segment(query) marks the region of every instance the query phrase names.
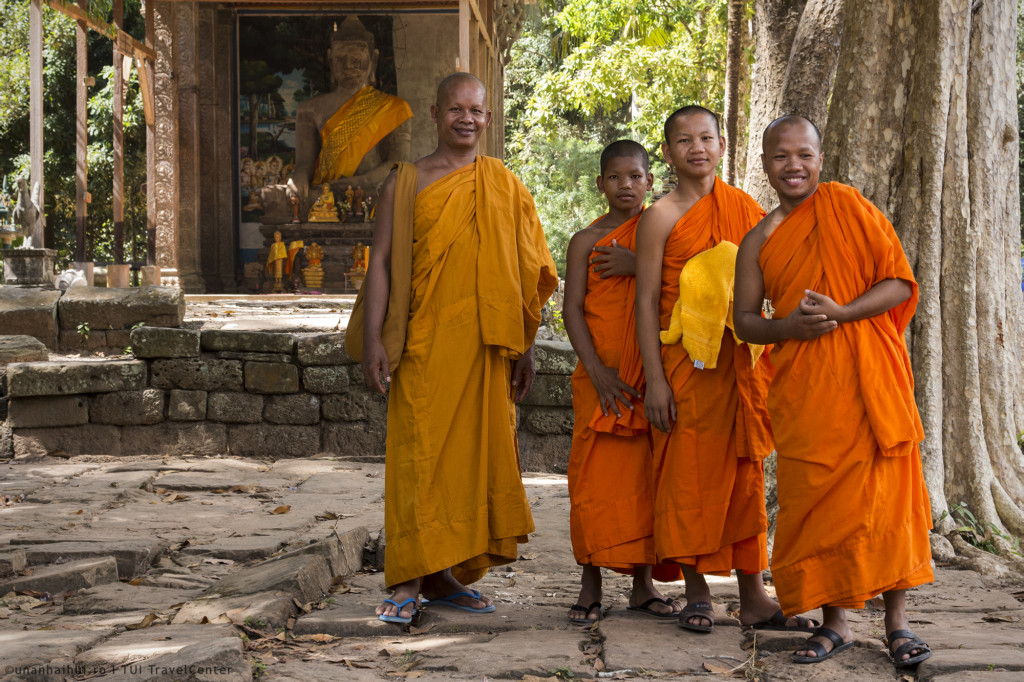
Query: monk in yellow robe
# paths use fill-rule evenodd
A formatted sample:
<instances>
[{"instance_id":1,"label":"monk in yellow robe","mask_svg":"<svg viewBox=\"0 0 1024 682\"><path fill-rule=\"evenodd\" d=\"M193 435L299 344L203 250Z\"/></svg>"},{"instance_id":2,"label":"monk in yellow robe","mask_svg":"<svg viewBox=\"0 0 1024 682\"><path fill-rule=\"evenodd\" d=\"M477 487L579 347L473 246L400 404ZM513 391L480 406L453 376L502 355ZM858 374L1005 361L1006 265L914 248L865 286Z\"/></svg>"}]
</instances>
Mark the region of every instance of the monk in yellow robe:
<instances>
[{"instance_id":1,"label":"monk in yellow robe","mask_svg":"<svg viewBox=\"0 0 1024 682\"><path fill-rule=\"evenodd\" d=\"M365 284L362 365L367 386L382 393L390 382L385 484L386 584L394 593L376 609L380 620L407 624L415 613L421 592L428 604L484 613L495 611L491 599L465 586L481 578L490 566L512 562L534 526L519 470L513 401L524 398L534 379L533 345L542 306L557 285L557 276L532 199L523 185L498 160L477 155L478 144L491 119L482 82L462 72L442 80L431 112L439 133L436 151L390 176L383 189Z\"/></svg>"},{"instance_id":2,"label":"monk in yellow robe","mask_svg":"<svg viewBox=\"0 0 1024 682\"><path fill-rule=\"evenodd\" d=\"M672 310L682 295L699 300L731 283L713 280L727 276L726 268L713 268L704 280L696 279L690 290L680 289L681 272L723 242L737 244L764 213L751 197L719 180L714 172L725 145L715 113L699 106L687 106L673 113L666 121L663 154L677 169L678 186L643 213L637 233L636 318L638 340L646 380L645 413L652 426L656 492L654 535L658 560L679 565L686 582L686 605L678 617L681 629L705 633L713 630L715 613L705 575L737 573L741 604L740 622L762 629L812 629L813 621L802 617L786 618L764 589L761 573L768 565L766 539L767 523L762 460L772 452L773 444L765 403L769 370L764 359L736 340L728 327L728 301L719 310L707 357L691 357L686 337L703 330L683 327L683 343L663 343L659 330L672 328Z\"/></svg>"},{"instance_id":3,"label":"monk in yellow robe","mask_svg":"<svg viewBox=\"0 0 1024 682\"><path fill-rule=\"evenodd\" d=\"M820 134L811 121L799 116L785 116L770 124L763 138L763 166L781 202L743 241L737 260L735 310L737 334L751 343L775 343L771 358L776 371L767 400L779 452L777 473L779 510L772 565L779 601L787 614L823 607L823 624L793 656L796 663L816 663L854 645L844 609L861 607L881 592L885 603L885 631L890 653L898 669L913 666L931 656L929 647L911 632L905 609L905 590L933 579L928 531L931 526L930 505L922 474L919 447L924 434L914 399L913 378L903 334L918 302L917 285L893 227L880 211L851 187L837 183L817 184L823 157ZM765 320L760 313L765 295L774 307L774 317Z\"/></svg>"},{"instance_id":4,"label":"monk in yellow robe","mask_svg":"<svg viewBox=\"0 0 1024 682\"><path fill-rule=\"evenodd\" d=\"M678 567L656 564L653 534L653 474L648 424L641 409L633 409L639 403L642 368L636 341L633 310L635 298L635 232L646 196L653 183L647 150L634 141L620 140L607 146L601 156L601 172L596 183L608 202L608 213L572 237L568 247L563 315L568 336L580 360L572 377L574 425L568 472L571 507L570 527L574 556L583 569L580 596L568 613L571 622L583 625L602 617L602 566L635 576L628 608L650 616L675 618L682 604L666 598L654 587L653 580L679 580Z\"/></svg>"}]
</instances>

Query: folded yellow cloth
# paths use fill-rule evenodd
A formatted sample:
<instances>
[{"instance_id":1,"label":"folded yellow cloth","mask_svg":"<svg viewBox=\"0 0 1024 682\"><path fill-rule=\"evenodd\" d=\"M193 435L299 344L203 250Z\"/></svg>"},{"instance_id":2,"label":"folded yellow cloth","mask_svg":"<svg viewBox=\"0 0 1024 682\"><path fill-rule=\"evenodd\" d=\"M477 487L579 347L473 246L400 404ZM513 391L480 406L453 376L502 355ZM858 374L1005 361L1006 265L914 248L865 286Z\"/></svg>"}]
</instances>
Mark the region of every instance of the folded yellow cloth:
<instances>
[{"instance_id":1,"label":"folded yellow cloth","mask_svg":"<svg viewBox=\"0 0 1024 682\"><path fill-rule=\"evenodd\" d=\"M737 245L723 240L718 245L691 258L682 268L679 279L679 298L673 306L669 328L659 333L662 344L674 344L680 341L698 369L712 369L716 367L722 336L726 326L733 330L733 298ZM764 345L749 345L752 367L763 351ZM744 343L734 336L737 344Z\"/></svg>"}]
</instances>

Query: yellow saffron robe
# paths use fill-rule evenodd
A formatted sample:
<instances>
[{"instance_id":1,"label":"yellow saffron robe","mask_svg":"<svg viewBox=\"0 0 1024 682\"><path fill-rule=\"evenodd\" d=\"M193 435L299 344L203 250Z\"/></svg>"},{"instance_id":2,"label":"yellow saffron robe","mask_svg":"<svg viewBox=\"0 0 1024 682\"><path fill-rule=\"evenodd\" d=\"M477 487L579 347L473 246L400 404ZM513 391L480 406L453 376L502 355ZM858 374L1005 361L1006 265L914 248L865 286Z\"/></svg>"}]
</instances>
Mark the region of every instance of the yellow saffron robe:
<instances>
[{"instance_id":1,"label":"yellow saffron robe","mask_svg":"<svg viewBox=\"0 0 1024 682\"><path fill-rule=\"evenodd\" d=\"M370 86L365 86L348 100L325 124L320 132L321 147L313 177L313 185L355 175L360 163L367 152L405 121L413 116L410 106L402 99L379 91Z\"/></svg>"},{"instance_id":2,"label":"yellow saffron robe","mask_svg":"<svg viewBox=\"0 0 1024 682\"><path fill-rule=\"evenodd\" d=\"M889 311L837 327L835 331L811 340L788 339L774 346L770 360L777 371L769 389L768 404L778 448L777 475L779 510L771 565L779 603L788 616L826 605L862 609L866 601L885 591L910 588L933 580L929 531L932 525L929 497L923 478L919 444L924 435L914 396L914 382L903 334L917 307L918 287L895 230L883 214L854 188L833 182L819 184L816 192L793 210L763 243L759 258L767 294L775 308L775 318L782 319L798 306L807 288L831 297L840 305L848 304L885 279L901 279L912 286L912 297Z\"/></svg>"},{"instance_id":3,"label":"yellow saffron robe","mask_svg":"<svg viewBox=\"0 0 1024 682\"><path fill-rule=\"evenodd\" d=\"M430 184L415 199L410 311L405 348L390 385L385 485L386 583L390 586L451 567L456 578L466 584L479 580L490 566L512 562L534 526L520 475L511 382L512 362L532 344L540 321L540 309L557 285L557 276L532 199L525 187L497 159L477 157L477 161Z\"/></svg>"}]
</instances>

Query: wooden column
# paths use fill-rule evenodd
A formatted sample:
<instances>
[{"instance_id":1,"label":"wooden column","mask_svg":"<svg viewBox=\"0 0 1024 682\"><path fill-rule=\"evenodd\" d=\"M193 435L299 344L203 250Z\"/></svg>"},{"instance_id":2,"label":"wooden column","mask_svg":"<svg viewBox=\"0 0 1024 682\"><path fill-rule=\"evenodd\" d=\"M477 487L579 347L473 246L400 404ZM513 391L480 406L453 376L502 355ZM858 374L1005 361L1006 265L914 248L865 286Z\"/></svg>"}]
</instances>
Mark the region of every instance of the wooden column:
<instances>
[{"instance_id":1,"label":"wooden column","mask_svg":"<svg viewBox=\"0 0 1024 682\"><path fill-rule=\"evenodd\" d=\"M86 82L88 69L87 50L87 26L85 21L78 19L76 31L76 243L75 260L80 263L86 260L87 177L87 104L88 94ZM86 0L78 0L79 7L85 12L87 4Z\"/></svg>"},{"instance_id":2,"label":"wooden column","mask_svg":"<svg viewBox=\"0 0 1024 682\"><path fill-rule=\"evenodd\" d=\"M31 234L33 248L45 248L42 226L45 221L45 199L43 176L43 76L41 0L31 0L30 12L30 167L29 189L35 199L35 186L39 187L38 197L39 207L44 216L43 220L38 223L38 228Z\"/></svg>"},{"instance_id":3,"label":"wooden column","mask_svg":"<svg viewBox=\"0 0 1024 682\"><path fill-rule=\"evenodd\" d=\"M122 265L125 261L125 243L123 193L123 163L124 159L123 122L124 87L123 82L123 68L124 56L119 49L120 41L114 41L113 52L113 70L114 88L112 108L113 124L113 173L112 204L114 235L113 254L115 263ZM124 29L123 8L123 0L113 0L113 17L115 26L119 31Z\"/></svg>"}]
</instances>

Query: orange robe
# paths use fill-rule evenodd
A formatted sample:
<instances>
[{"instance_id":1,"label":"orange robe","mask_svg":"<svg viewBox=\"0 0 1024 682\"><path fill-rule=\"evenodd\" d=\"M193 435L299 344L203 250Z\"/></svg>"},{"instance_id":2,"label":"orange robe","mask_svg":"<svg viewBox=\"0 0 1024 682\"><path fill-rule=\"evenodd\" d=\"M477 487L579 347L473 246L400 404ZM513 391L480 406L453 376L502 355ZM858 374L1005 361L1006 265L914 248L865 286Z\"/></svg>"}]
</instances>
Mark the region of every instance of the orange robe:
<instances>
[{"instance_id":1,"label":"orange robe","mask_svg":"<svg viewBox=\"0 0 1024 682\"><path fill-rule=\"evenodd\" d=\"M320 132L322 146L317 160L312 184L316 185L355 175L360 163L367 152L377 145L380 141L413 115L409 105L402 99L379 91L371 86L365 86L341 106L324 125Z\"/></svg>"},{"instance_id":2,"label":"orange robe","mask_svg":"<svg viewBox=\"0 0 1024 682\"><path fill-rule=\"evenodd\" d=\"M603 414L597 393L582 363L578 363L572 378L574 417L574 429L568 469L568 480L571 505L570 530L574 554L578 563L602 566L630 574L634 566L656 564L653 531L653 472L649 430L641 402L634 399L634 411L622 409L622 418ZM642 364L636 341L635 318L635 277L618 276L603 278L588 268L584 315L597 354L604 365L618 369L622 379L642 391ZM639 219L638 215L624 223L597 242L594 246L611 246L613 240L623 247L635 250L635 231ZM679 580L679 567L655 566L656 579L664 581Z\"/></svg>"},{"instance_id":3,"label":"orange robe","mask_svg":"<svg viewBox=\"0 0 1024 682\"><path fill-rule=\"evenodd\" d=\"M729 328L724 329L716 368L698 370L681 344L662 345L662 363L677 405L677 420L668 435L652 428L656 483L655 538L658 559L692 565L701 573L727 574L732 568L754 573L768 566L766 539L767 524L762 460L774 450L765 402L770 371L763 355L752 368L750 348L736 343ZM666 242L663 261L660 312L661 329L669 328L672 309L679 295L679 274L687 260L725 240L738 244L764 213L749 195L716 179L713 191L698 201L676 224Z\"/></svg>"},{"instance_id":4,"label":"orange robe","mask_svg":"<svg viewBox=\"0 0 1024 682\"><path fill-rule=\"evenodd\" d=\"M775 345L771 359L776 370L768 402L778 449L778 496L780 505L772 563L778 598L786 614L800 613L824 605L857 608L883 591L908 588L933 580L928 532L932 519L917 446L924 434L915 402L911 365L902 335L917 306L918 288L897 236L885 216L853 188L837 183L822 183L815 193L790 213L765 242L759 255L767 293L779 319L791 313L808 289L830 296L843 306L883 280L897 278L913 284L912 298L884 314L840 326L834 331L810 341L788 340Z\"/></svg>"},{"instance_id":5,"label":"orange robe","mask_svg":"<svg viewBox=\"0 0 1024 682\"><path fill-rule=\"evenodd\" d=\"M477 157L477 161L430 184L415 197L410 310L404 350L390 384L385 484L386 582L389 586L451 567L456 578L467 584L477 580L492 566L515 561L518 542L525 542L534 525L520 475L511 387L511 363L533 343L542 306L557 285L555 270L530 194L497 159Z\"/></svg>"}]
</instances>

